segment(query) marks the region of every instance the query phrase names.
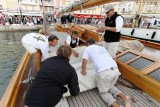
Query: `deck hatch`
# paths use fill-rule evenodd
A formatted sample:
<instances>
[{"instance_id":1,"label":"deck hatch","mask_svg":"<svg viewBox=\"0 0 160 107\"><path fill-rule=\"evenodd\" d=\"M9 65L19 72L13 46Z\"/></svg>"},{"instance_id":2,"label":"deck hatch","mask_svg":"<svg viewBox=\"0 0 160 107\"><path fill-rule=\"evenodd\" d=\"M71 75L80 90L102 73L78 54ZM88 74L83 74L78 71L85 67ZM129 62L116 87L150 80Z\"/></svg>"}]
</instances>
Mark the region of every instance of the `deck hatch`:
<instances>
[{"instance_id":1,"label":"deck hatch","mask_svg":"<svg viewBox=\"0 0 160 107\"><path fill-rule=\"evenodd\" d=\"M160 68L154 71L147 75L149 76L160 82Z\"/></svg>"},{"instance_id":2,"label":"deck hatch","mask_svg":"<svg viewBox=\"0 0 160 107\"><path fill-rule=\"evenodd\" d=\"M140 58L128 64L129 65L134 68L138 70L141 70L155 62L152 61L147 59L146 59L142 57L140 57Z\"/></svg>"},{"instance_id":3,"label":"deck hatch","mask_svg":"<svg viewBox=\"0 0 160 107\"><path fill-rule=\"evenodd\" d=\"M138 56L129 52L127 53L126 54L119 57L118 59L123 62L125 63L137 57Z\"/></svg>"}]
</instances>

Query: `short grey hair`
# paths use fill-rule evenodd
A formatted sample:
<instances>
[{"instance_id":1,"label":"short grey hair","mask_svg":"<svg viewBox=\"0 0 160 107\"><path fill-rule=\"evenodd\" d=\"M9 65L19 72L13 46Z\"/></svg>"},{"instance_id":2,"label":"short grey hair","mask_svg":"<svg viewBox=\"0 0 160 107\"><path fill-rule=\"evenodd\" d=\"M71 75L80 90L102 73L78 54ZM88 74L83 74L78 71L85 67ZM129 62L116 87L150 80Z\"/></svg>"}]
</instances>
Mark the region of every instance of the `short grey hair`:
<instances>
[{"instance_id":1,"label":"short grey hair","mask_svg":"<svg viewBox=\"0 0 160 107\"><path fill-rule=\"evenodd\" d=\"M95 41L92 39L87 39L86 42L87 47L89 43L90 44L92 44L90 45L95 44Z\"/></svg>"}]
</instances>

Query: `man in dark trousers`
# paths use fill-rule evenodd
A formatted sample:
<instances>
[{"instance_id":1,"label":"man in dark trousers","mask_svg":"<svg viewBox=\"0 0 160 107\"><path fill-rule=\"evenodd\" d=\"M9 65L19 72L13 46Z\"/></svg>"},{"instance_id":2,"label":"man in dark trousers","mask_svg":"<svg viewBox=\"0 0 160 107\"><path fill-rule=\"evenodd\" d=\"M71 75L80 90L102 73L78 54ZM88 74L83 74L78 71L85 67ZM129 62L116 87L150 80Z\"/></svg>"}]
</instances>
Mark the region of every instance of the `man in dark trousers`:
<instances>
[{"instance_id":1,"label":"man in dark trousers","mask_svg":"<svg viewBox=\"0 0 160 107\"><path fill-rule=\"evenodd\" d=\"M70 65L69 60L71 56L72 52L72 50L70 46L66 45L61 45L57 51L57 56L46 59L42 64L39 72L38 72L36 77L31 84L31 85L26 95L25 101L25 105L29 106L30 107L54 107L59 102L62 97L63 93L65 93L67 92L67 88L63 85L68 85L69 90L71 95L74 96L78 95L79 91L80 91L79 87L78 78L75 69Z\"/></svg>"},{"instance_id":2,"label":"man in dark trousers","mask_svg":"<svg viewBox=\"0 0 160 107\"><path fill-rule=\"evenodd\" d=\"M104 32L105 30L104 39L105 41L103 45L107 50L112 57L114 58L116 55L116 54L119 44L121 34L120 32L123 25L123 20L122 15L121 17L118 13L117 15L117 12L114 12L114 8L113 5L109 4L107 5L106 5L104 13L105 12L107 16L107 17L105 21L105 26L97 30L98 34L100 32Z\"/></svg>"},{"instance_id":3,"label":"man in dark trousers","mask_svg":"<svg viewBox=\"0 0 160 107\"><path fill-rule=\"evenodd\" d=\"M70 15L72 14L70 12L69 15L67 17L68 22L68 26L70 29L73 24L74 16Z\"/></svg>"},{"instance_id":4,"label":"man in dark trousers","mask_svg":"<svg viewBox=\"0 0 160 107\"><path fill-rule=\"evenodd\" d=\"M63 13L61 19L61 24L66 24L66 18Z\"/></svg>"},{"instance_id":5,"label":"man in dark trousers","mask_svg":"<svg viewBox=\"0 0 160 107\"><path fill-rule=\"evenodd\" d=\"M66 20L66 15L65 17L63 13L61 19L61 24L62 28L65 28Z\"/></svg>"}]
</instances>

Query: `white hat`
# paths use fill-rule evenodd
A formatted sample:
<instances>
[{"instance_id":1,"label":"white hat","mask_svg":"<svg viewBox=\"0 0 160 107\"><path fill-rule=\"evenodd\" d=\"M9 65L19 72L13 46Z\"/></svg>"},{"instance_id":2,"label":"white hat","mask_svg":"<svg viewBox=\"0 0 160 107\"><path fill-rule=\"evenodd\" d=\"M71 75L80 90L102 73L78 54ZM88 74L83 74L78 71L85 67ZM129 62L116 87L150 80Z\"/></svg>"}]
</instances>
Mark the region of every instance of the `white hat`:
<instances>
[{"instance_id":1,"label":"white hat","mask_svg":"<svg viewBox=\"0 0 160 107\"><path fill-rule=\"evenodd\" d=\"M113 6L112 4L109 4L105 6L105 8L104 13L105 13L115 8Z\"/></svg>"}]
</instances>

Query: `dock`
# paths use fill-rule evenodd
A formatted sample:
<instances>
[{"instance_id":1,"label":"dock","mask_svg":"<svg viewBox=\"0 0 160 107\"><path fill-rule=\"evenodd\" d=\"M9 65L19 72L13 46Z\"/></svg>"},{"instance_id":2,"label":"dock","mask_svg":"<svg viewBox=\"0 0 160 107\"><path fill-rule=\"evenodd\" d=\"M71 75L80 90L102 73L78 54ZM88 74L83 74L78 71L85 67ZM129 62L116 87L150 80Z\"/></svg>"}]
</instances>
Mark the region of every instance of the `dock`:
<instances>
[{"instance_id":1,"label":"dock","mask_svg":"<svg viewBox=\"0 0 160 107\"><path fill-rule=\"evenodd\" d=\"M42 27L43 29L43 25L36 25L32 26L17 24L9 26L0 26L0 32L13 31L37 31L41 29Z\"/></svg>"}]
</instances>

